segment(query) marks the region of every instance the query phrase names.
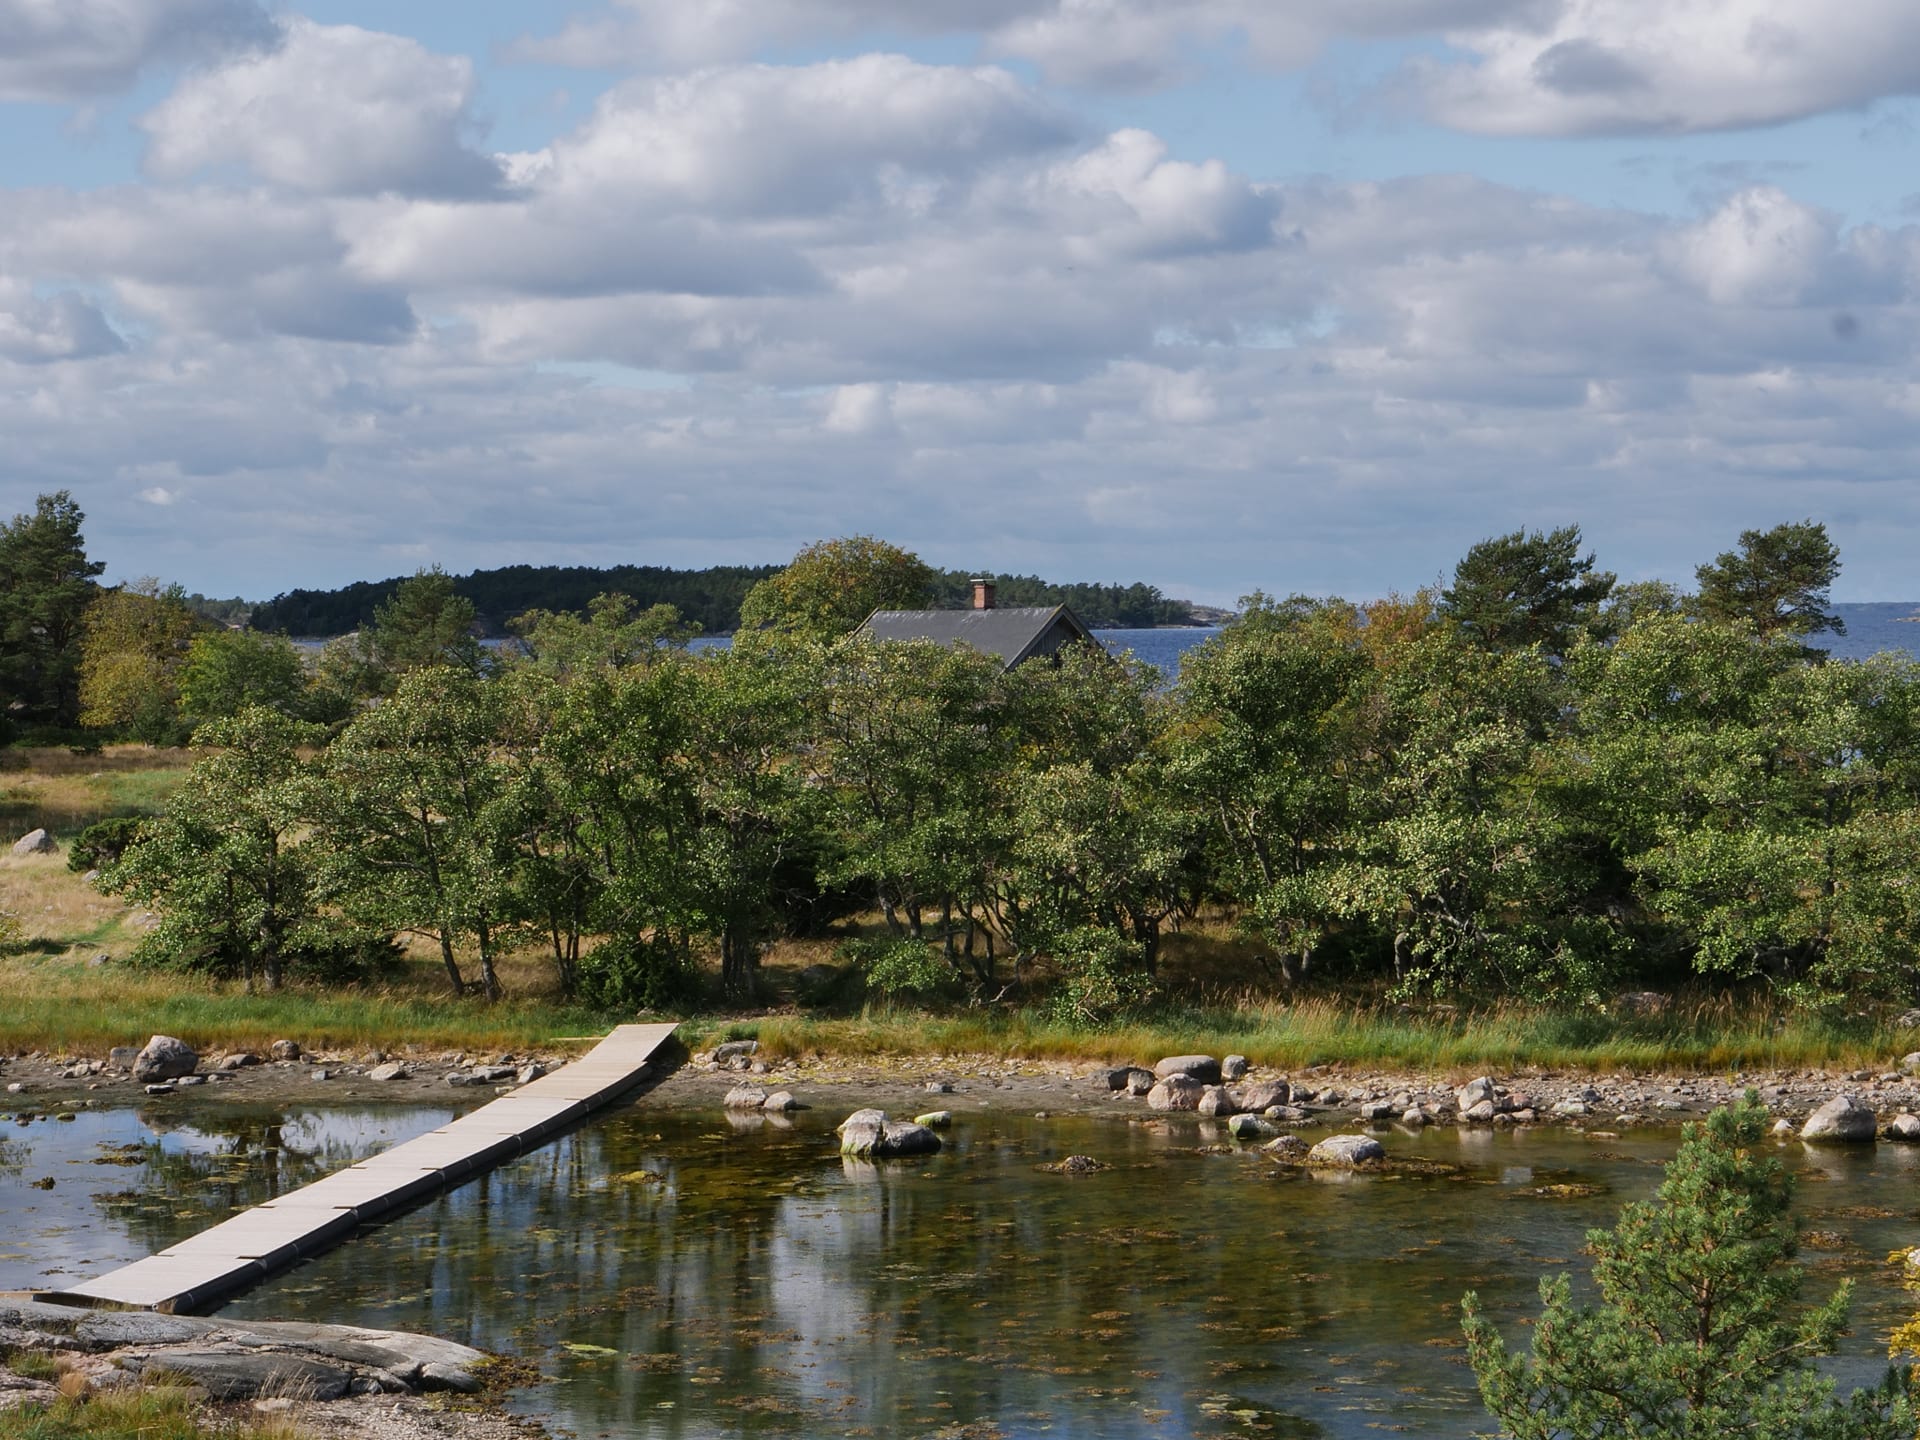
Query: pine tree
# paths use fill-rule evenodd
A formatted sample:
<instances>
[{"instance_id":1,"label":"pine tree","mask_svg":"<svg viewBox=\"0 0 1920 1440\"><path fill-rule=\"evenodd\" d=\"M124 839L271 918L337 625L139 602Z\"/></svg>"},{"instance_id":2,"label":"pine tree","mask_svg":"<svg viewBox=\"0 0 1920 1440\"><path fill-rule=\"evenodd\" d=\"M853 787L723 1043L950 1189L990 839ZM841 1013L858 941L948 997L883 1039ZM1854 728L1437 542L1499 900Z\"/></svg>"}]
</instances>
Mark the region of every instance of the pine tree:
<instances>
[{"instance_id":1,"label":"pine tree","mask_svg":"<svg viewBox=\"0 0 1920 1440\"><path fill-rule=\"evenodd\" d=\"M1911 1440L1915 1417L1897 1383L1838 1400L1833 1382L1814 1371L1812 1359L1831 1352L1845 1327L1850 1287L1844 1284L1823 1304L1809 1309L1797 1304L1804 1276L1797 1264L1790 1181L1776 1159L1758 1154L1768 1116L1751 1090L1740 1104L1688 1127L1655 1202L1628 1205L1615 1229L1589 1232L1600 1305L1575 1307L1565 1275L1541 1281L1542 1313L1533 1330L1531 1358L1512 1354L1471 1293L1462 1304L1469 1355L1488 1411L1514 1440L1552 1440L1589 1436L1625 1440Z\"/></svg>"},{"instance_id":2,"label":"pine tree","mask_svg":"<svg viewBox=\"0 0 1920 1440\"><path fill-rule=\"evenodd\" d=\"M95 580L105 565L87 559L81 529L85 517L67 490L39 496L33 513L18 515L0 530L0 711L17 703L23 719L62 725L75 724L79 709L80 640L85 612L99 590Z\"/></svg>"}]
</instances>

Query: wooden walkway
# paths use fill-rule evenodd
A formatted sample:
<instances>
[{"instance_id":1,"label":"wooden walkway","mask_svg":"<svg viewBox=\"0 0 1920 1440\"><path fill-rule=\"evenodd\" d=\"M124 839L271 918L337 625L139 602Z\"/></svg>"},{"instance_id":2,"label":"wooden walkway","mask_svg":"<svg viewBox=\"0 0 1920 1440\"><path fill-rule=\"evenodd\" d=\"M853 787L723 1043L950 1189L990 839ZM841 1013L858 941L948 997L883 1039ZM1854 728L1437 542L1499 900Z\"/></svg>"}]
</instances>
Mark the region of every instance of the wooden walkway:
<instances>
[{"instance_id":1,"label":"wooden walkway","mask_svg":"<svg viewBox=\"0 0 1920 1440\"><path fill-rule=\"evenodd\" d=\"M648 1063L677 1027L663 1024L619 1026L587 1055L444 1126L247 1211L152 1256L66 1290L35 1297L45 1301L195 1313L333 1246L360 1226L461 1183L545 1143L574 1122L616 1098L645 1076Z\"/></svg>"}]
</instances>

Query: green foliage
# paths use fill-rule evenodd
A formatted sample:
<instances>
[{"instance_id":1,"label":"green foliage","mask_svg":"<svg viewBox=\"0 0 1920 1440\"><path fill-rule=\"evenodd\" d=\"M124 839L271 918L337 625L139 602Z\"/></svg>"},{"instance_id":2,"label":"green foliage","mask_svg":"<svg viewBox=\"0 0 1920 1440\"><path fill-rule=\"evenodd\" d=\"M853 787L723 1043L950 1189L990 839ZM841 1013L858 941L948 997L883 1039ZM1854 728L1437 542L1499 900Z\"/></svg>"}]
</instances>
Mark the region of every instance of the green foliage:
<instances>
[{"instance_id":1,"label":"green foliage","mask_svg":"<svg viewBox=\"0 0 1920 1440\"><path fill-rule=\"evenodd\" d=\"M249 706L260 705L284 714L305 717L306 674L298 653L286 637L242 630L217 629L193 636L178 675L178 704L181 715L194 726L235 715Z\"/></svg>"},{"instance_id":2,"label":"green foliage","mask_svg":"<svg viewBox=\"0 0 1920 1440\"><path fill-rule=\"evenodd\" d=\"M457 592L452 578L436 565L399 584L389 600L377 607L369 635L373 654L386 674L396 676L423 669L450 667L478 674L486 668L486 657L476 632L477 612L472 602Z\"/></svg>"},{"instance_id":3,"label":"green foliage","mask_svg":"<svg viewBox=\"0 0 1920 1440\"><path fill-rule=\"evenodd\" d=\"M1750 1091L1743 1103L1689 1127L1655 1202L1627 1206L1614 1230L1589 1232L1599 1305L1576 1307L1565 1275L1541 1281L1542 1312L1532 1331L1531 1357L1513 1354L1470 1293L1462 1306L1468 1350L1488 1411L1514 1440L1603 1435L1628 1440L1720 1440L1734 1435L1776 1440L1792 1437L1911 1437L1915 1417L1895 1387L1840 1400L1811 1362L1832 1350L1844 1327L1850 1288L1844 1284L1823 1305L1802 1308L1790 1182L1777 1160L1759 1155L1768 1115Z\"/></svg>"},{"instance_id":4,"label":"green foliage","mask_svg":"<svg viewBox=\"0 0 1920 1440\"><path fill-rule=\"evenodd\" d=\"M605 1010L632 1013L660 1013L682 1008L700 995L700 982L696 968L684 946L631 936L606 940L587 952L579 966L578 995L583 1002Z\"/></svg>"},{"instance_id":5,"label":"green foliage","mask_svg":"<svg viewBox=\"0 0 1920 1440\"><path fill-rule=\"evenodd\" d=\"M1696 570L1698 611L1708 619L1723 622L1744 621L1763 637L1776 635L1803 636L1829 632L1844 635L1844 622L1828 610L1830 588L1840 571L1839 551L1828 538L1824 524L1808 521L1781 524L1767 531L1743 530L1737 547Z\"/></svg>"},{"instance_id":6,"label":"green foliage","mask_svg":"<svg viewBox=\"0 0 1920 1440\"><path fill-rule=\"evenodd\" d=\"M890 999L909 997L924 1001L951 990L956 978L954 969L922 940L905 936L897 937L879 936L846 941L835 950L835 960L857 969L870 989Z\"/></svg>"},{"instance_id":7,"label":"green foliage","mask_svg":"<svg viewBox=\"0 0 1920 1440\"><path fill-rule=\"evenodd\" d=\"M201 622L185 604L178 586L163 587L149 577L99 594L86 613L80 676L81 721L86 725L119 731L146 744L176 743L187 733L179 717L179 677L190 640Z\"/></svg>"},{"instance_id":8,"label":"green foliage","mask_svg":"<svg viewBox=\"0 0 1920 1440\"><path fill-rule=\"evenodd\" d=\"M33 513L17 515L0 529L0 695L21 707L24 721L71 727L79 718L80 639L87 610L98 591L96 580L105 564L87 559L82 532L84 515L67 490L39 496Z\"/></svg>"},{"instance_id":9,"label":"green foliage","mask_svg":"<svg viewBox=\"0 0 1920 1440\"><path fill-rule=\"evenodd\" d=\"M1084 927L1063 934L1052 947L1051 958L1057 976L1049 1007L1051 1015L1063 1024L1104 1024L1144 1008L1156 995L1155 983L1145 964L1144 945L1103 927Z\"/></svg>"},{"instance_id":10,"label":"green foliage","mask_svg":"<svg viewBox=\"0 0 1920 1440\"><path fill-rule=\"evenodd\" d=\"M783 570L754 586L741 603L740 622L742 630L768 630L825 642L846 635L876 609L924 608L928 601L934 573L916 555L868 535L816 542L800 551Z\"/></svg>"},{"instance_id":11,"label":"green foliage","mask_svg":"<svg viewBox=\"0 0 1920 1440\"><path fill-rule=\"evenodd\" d=\"M141 837L149 822L139 816L115 816L89 825L76 836L69 846L67 868L74 873L103 869L119 861L127 848Z\"/></svg>"},{"instance_id":12,"label":"green foliage","mask_svg":"<svg viewBox=\"0 0 1920 1440\"><path fill-rule=\"evenodd\" d=\"M1476 543L1456 566L1452 585L1442 593L1442 608L1481 645L1504 650L1536 645L1549 654L1564 654L1578 636L1594 630L1600 607L1614 588L1615 575L1595 569L1594 555L1580 556L1581 534L1578 526L1564 526L1546 533L1520 530Z\"/></svg>"},{"instance_id":13,"label":"green foliage","mask_svg":"<svg viewBox=\"0 0 1920 1440\"><path fill-rule=\"evenodd\" d=\"M526 663L542 673L562 680L599 669L616 669L651 660L665 647L682 648L699 633L699 626L684 623L674 606L659 603L642 612L629 595L609 593L593 597L585 617L566 612L532 609L514 621L512 629L527 645Z\"/></svg>"}]
</instances>

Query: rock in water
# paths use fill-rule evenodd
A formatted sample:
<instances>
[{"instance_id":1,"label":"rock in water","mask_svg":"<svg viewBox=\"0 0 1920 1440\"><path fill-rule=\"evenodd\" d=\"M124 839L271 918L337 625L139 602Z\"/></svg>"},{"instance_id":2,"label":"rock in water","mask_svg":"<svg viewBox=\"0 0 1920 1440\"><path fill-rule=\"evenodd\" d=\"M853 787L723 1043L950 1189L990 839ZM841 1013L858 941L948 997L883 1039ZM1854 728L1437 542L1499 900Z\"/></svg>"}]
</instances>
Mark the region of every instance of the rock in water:
<instances>
[{"instance_id":1,"label":"rock in water","mask_svg":"<svg viewBox=\"0 0 1920 1440\"><path fill-rule=\"evenodd\" d=\"M1150 1108L1163 1111L1196 1111L1209 1087L1199 1080L1184 1074L1172 1074L1158 1081L1147 1094L1147 1102Z\"/></svg>"},{"instance_id":2,"label":"rock in water","mask_svg":"<svg viewBox=\"0 0 1920 1440\"><path fill-rule=\"evenodd\" d=\"M1163 1080L1173 1075L1184 1075L1208 1084L1218 1084L1222 1077L1220 1062L1213 1057L1202 1055L1184 1055L1164 1058L1155 1065L1154 1070L1156 1077Z\"/></svg>"},{"instance_id":3,"label":"rock in water","mask_svg":"<svg viewBox=\"0 0 1920 1440\"><path fill-rule=\"evenodd\" d=\"M1224 1117L1234 1115L1239 1109L1226 1088L1221 1086L1209 1086L1204 1091L1196 1107L1198 1113L1208 1116Z\"/></svg>"},{"instance_id":4,"label":"rock in water","mask_svg":"<svg viewBox=\"0 0 1920 1440\"><path fill-rule=\"evenodd\" d=\"M724 1107L731 1110L747 1110L764 1108L770 1094L759 1086L736 1086L728 1091L724 1099Z\"/></svg>"},{"instance_id":5,"label":"rock in water","mask_svg":"<svg viewBox=\"0 0 1920 1440\"><path fill-rule=\"evenodd\" d=\"M926 1126L890 1120L884 1111L864 1109L849 1117L839 1128L842 1154L859 1158L890 1158L935 1153L943 1147L939 1136Z\"/></svg>"},{"instance_id":6,"label":"rock in water","mask_svg":"<svg viewBox=\"0 0 1920 1440\"><path fill-rule=\"evenodd\" d=\"M1877 1122L1874 1110L1853 1095L1841 1095L1833 1098L1813 1112L1801 1129L1800 1136L1805 1141L1840 1143L1872 1142L1876 1136Z\"/></svg>"},{"instance_id":7,"label":"rock in water","mask_svg":"<svg viewBox=\"0 0 1920 1440\"><path fill-rule=\"evenodd\" d=\"M1886 1139L1910 1143L1920 1143L1920 1117L1904 1112L1896 1116L1886 1129Z\"/></svg>"},{"instance_id":8,"label":"rock in water","mask_svg":"<svg viewBox=\"0 0 1920 1440\"><path fill-rule=\"evenodd\" d=\"M1484 1102L1490 1103L1496 1099L1496 1089L1494 1081L1489 1077L1482 1076L1471 1081L1457 1091L1455 1097L1457 1106L1462 1115Z\"/></svg>"},{"instance_id":9,"label":"rock in water","mask_svg":"<svg viewBox=\"0 0 1920 1440\"><path fill-rule=\"evenodd\" d=\"M1380 1142L1368 1136L1347 1134L1330 1137L1313 1146L1307 1157L1309 1164L1333 1168L1351 1168L1364 1163L1384 1159L1386 1152Z\"/></svg>"},{"instance_id":10,"label":"rock in water","mask_svg":"<svg viewBox=\"0 0 1920 1440\"><path fill-rule=\"evenodd\" d=\"M1232 1117L1228 1124L1229 1133L1237 1140L1257 1140L1271 1138L1278 1134L1278 1127L1271 1122L1252 1114L1239 1114Z\"/></svg>"},{"instance_id":11,"label":"rock in water","mask_svg":"<svg viewBox=\"0 0 1920 1440\"><path fill-rule=\"evenodd\" d=\"M1289 1134L1280 1136L1260 1147L1265 1151L1285 1160L1298 1160L1303 1158L1309 1153L1309 1147L1306 1141L1298 1136Z\"/></svg>"},{"instance_id":12,"label":"rock in water","mask_svg":"<svg viewBox=\"0 0 1920 1440\"><path fill-rule=\"evenodd\" d=\"M49 832L41 828L29 832L14 843L12 853L17 856L23 856L53 853L56 849L56 844Z\"/></svg>"},{"instance_id":13,"label":"rock in water","mask_svg":"<svg viewBox=\"0 0 1920 1440\"><path fill-rule=\"evenodd\" d=\"M144 1083L170 1080L193 1073L198 1063L198 1054L182 1041L174 1037L154 1035L133 1062L133 1079Z\"/></svg>"},{"instance_id":14,"label":"rock in water","mask_svg":"<svg viewBox=\"0 0 1920 1440\"><path fill-rule=\"evenodd\" d=\"M789 1091L782 1090L769 1095L761 1108L768 1112L787 1113L808 1108Z\"/></svg>"}]
</instances>

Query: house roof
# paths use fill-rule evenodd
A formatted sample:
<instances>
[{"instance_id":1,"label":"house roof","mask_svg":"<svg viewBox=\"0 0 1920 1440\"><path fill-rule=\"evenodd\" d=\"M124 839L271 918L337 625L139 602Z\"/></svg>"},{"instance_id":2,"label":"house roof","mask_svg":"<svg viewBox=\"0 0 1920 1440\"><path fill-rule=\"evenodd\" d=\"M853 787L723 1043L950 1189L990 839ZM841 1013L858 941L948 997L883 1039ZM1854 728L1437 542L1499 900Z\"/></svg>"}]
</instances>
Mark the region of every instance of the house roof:
<instances>
[{"instance_id":1,"label":"house roof","mask_svg":"<svg viewBox=\"0 0 1920 1440\"><path fill-rule=\"evenodd\" d=\"M1002 661L1003 669L1010 669L1038 653L1051 653L1062 644L1075 639L1093 643L1093 636L1066 605L1049 607L999 607L987 609L933 610L878 610L859 628L877 639L893 641L928 640L947 646L963 643Z\"/></svg>"}]
</instances>

